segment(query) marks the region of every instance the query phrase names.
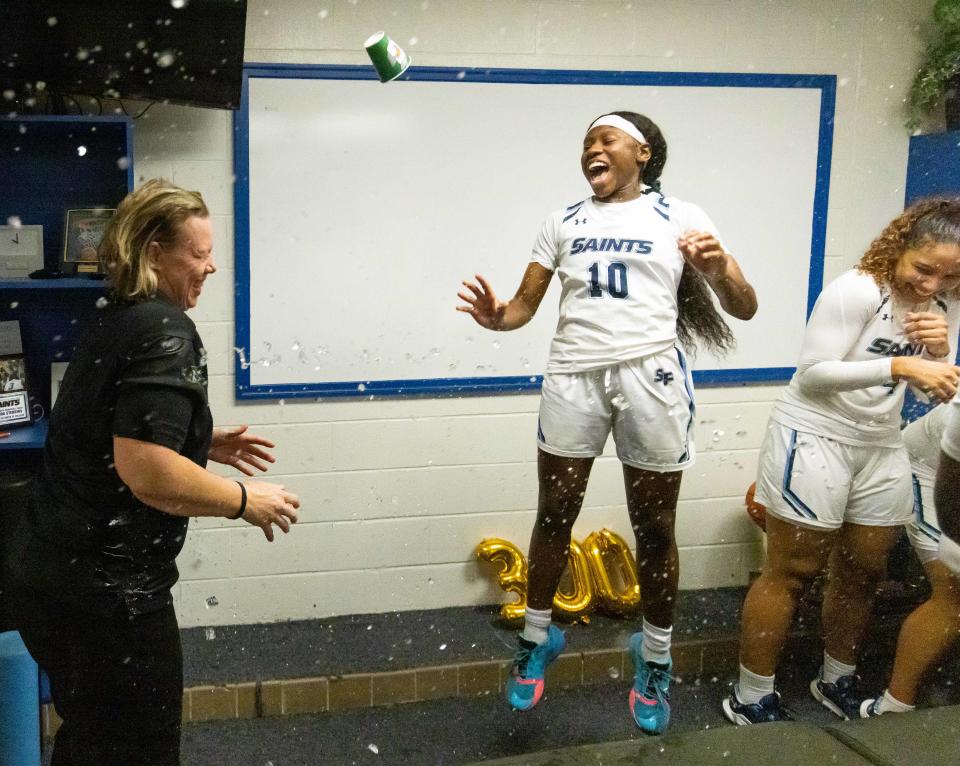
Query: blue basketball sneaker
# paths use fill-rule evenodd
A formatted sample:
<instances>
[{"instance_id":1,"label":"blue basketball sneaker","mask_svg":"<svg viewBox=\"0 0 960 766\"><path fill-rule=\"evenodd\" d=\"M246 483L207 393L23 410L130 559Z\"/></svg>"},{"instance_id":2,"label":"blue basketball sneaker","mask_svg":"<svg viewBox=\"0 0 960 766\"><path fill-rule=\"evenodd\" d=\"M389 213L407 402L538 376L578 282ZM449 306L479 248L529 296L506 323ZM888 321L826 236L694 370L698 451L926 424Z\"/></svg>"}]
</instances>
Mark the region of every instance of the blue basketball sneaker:
<instances>
[{"instance_id":1,"label":"blue basketball sneaker","mask_svg":"<svg viewBox=\"0 0 960 766\"><path fill-rule=\"evenodd\" d=\"M860 716L863 697L857 693L857 686L859 679L856 675L848 675L838 678L835 683L829 683L822 680L822 669L816 678L811 681L810 688L812 696L833 713L844 720L854 719Z\"/></svg>"},{"instance_id":2,"label":"blue basketball sneaker","mask_svg":"<svg viewBox=\"0 0 960 766\"><path fill-rule=\"evenodd\" d=\"M539 702L544 692L545 674L548 665L558 657L567 645L563 632L551 624L548 631L548 639L539 645L528 641L518 635L519 648L515 656L515 662L507 682L506 693L509 704L516 710L529 710Z\"/></svg>"},{"instance_id":3,"label":"blue basketball sneaker","mask_svg":"<svg viewBox=\"0 0 960 766\"><path fill-rule=\"evenodd\" d=\"M793 720L792 716L782 708L779 693L774 692L765 696L755 703L740 703L735 690L722 701L723 713L730 722L739 725L745 725L758 724L766 722L787 721Z\"/></svg>"},{"instance_id":4,"label":"blue basketball sneaker","mask_svg":"<svg viewBox=\"0 0 960 766\"><path fill-rule=\"evenodd\" d=\"M637 632L631 637L630 651L635 671L634 683L629 696L629 705L634 720L638 727L646 733L659 734L665 731L670 721L669 686L671 679L672 661L666 664L646 662L641 655L642 633Z\"/></svg>"}]
</instances>

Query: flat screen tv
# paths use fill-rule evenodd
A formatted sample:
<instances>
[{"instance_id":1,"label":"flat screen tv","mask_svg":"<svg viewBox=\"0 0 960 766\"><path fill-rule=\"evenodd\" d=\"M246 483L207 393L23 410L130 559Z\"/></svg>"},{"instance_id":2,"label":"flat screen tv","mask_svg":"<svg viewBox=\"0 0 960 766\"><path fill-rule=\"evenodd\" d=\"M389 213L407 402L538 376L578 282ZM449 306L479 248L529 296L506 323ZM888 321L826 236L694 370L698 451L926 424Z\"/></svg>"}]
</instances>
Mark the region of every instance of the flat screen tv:
<instances>
[{"instance_id":1,"label":"flat screen tv","mask_svg":"<svg viewBox=\"0 0 960 766\"><path fill-rule=\"evenodd\" d=\"M246 14L246 0L0 0L0 114L16 111L16 105L55 97L84 96L110 99L125 98L176 103L215 108L237 109L240 99Z\"/></svg>"}]
</instances>

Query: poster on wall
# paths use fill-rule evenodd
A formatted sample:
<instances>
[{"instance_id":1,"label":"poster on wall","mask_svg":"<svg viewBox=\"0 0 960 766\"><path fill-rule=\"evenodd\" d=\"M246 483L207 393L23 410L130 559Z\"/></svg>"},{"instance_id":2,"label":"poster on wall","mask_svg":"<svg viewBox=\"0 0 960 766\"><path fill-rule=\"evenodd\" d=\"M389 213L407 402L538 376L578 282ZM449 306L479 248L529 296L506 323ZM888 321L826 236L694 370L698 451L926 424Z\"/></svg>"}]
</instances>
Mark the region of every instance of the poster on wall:
<instances>
[{"instance_id":1,"label":"poster on wall","mask_svg":"<svg viewBox=\"0 0 960 766\"><path fill-rule=\"evenodd\" d=\"M28 424L32 422L27 380L25 359L23 355L19 324L17 321L0 322L0 427Z\"/></svg>"}]
</instances>

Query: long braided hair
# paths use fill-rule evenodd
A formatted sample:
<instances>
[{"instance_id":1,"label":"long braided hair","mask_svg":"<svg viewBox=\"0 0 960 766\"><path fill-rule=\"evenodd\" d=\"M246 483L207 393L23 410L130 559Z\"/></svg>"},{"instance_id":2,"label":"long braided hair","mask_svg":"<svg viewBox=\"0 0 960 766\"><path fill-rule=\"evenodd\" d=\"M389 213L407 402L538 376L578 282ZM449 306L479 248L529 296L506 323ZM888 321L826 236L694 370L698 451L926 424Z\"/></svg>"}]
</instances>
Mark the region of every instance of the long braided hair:
<instances>
[{"instance_id":1,"label":"long braided hair","mask_svg":"<svg viewBox=\"0 0 960 766\"><path fill-rule=\"evenodd\" d=\"M879 286L892 286L897 264L904 251L933 243L947 243L960 245L960 197L937 196L918 201L889 223L872 243L858 263L857 270L872 276ZM960 287L954 290L954 297L960 297Z\"/></svg>"},{"instance_id":2,"label":"long braided hair","mask_svg":"<svg viewBox=\"0 0 960 766\"><path fill-rule=\"evenodd\" d=\"M735 345L733 333L717 309L709 287L700 273L685 262L677 292L678 307L677 336L682 345L691 353L695 353L698 340L718 356L730 351ZM643 135L651 149L651 158L641 169L641 181L650 188L645 193L661 193L660 177L667 159L667 143L659 127L646 116L628 111L617 111L611 113L626 119L637 127Z\"/></svg>"}]
</instances>

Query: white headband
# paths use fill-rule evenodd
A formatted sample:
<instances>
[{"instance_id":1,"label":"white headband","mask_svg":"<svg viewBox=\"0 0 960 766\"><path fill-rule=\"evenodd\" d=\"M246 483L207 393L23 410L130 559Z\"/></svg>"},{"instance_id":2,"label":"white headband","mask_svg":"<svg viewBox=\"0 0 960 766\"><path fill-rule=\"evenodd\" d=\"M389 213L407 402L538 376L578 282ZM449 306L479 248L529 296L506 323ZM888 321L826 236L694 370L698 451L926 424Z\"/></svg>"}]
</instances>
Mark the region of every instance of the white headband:
<instances>
[{"instance_id":1,"label":"white headband","mask_svg":"<svg viewBox=\"0 0 960 766\"><path fill-rule=\"evenodd\" d=\"M616 128L622 131L633 138L640 143L647 143L646 139L637 127L627 120L617 115L609 114L600 117L591 124L587 132L598 126L608 126Z\"/></svg>"}]
</instances>

